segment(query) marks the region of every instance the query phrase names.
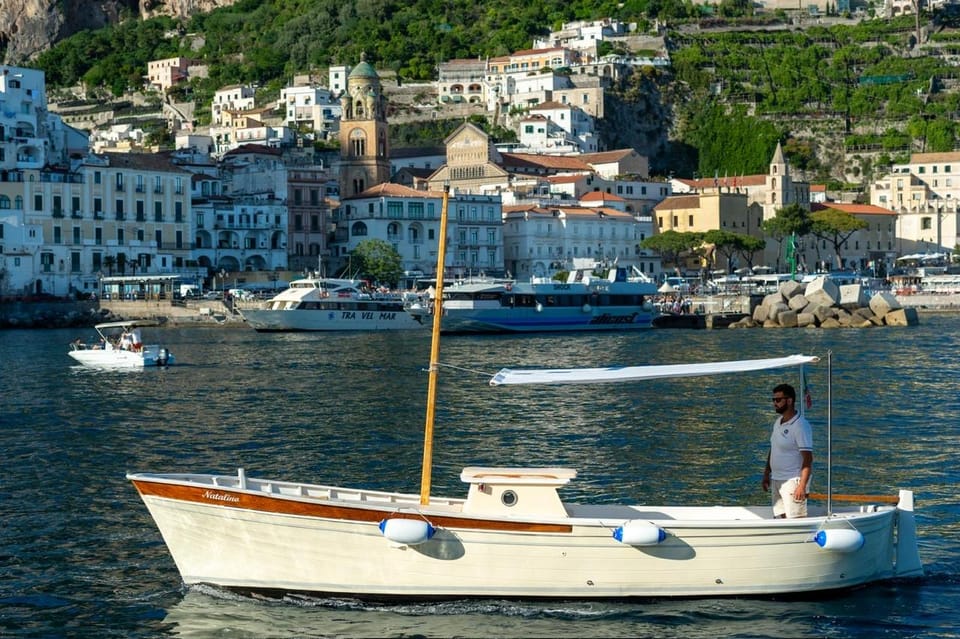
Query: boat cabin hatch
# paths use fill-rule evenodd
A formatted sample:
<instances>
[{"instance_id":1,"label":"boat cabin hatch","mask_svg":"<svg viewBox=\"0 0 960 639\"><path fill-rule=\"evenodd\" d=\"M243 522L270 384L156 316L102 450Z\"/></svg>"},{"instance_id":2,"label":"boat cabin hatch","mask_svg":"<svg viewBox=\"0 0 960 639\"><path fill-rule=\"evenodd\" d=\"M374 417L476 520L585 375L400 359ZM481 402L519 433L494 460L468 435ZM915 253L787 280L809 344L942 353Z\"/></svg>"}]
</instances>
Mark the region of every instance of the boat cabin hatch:
<instances>
[{"instance_id":1,"label":"boat cabin hatch","mask_svg":"<svg viewBox=\"0 0 960 639\"><path fill-rule=\"evenodd\" d=\"M551 467L547 468L467 467L461 472L461 480L470 486L463 512L471 515L556 518L568 516L557 491L558 487L568 484L577 474L575 469Z\"/></svg>"}]
</instances>

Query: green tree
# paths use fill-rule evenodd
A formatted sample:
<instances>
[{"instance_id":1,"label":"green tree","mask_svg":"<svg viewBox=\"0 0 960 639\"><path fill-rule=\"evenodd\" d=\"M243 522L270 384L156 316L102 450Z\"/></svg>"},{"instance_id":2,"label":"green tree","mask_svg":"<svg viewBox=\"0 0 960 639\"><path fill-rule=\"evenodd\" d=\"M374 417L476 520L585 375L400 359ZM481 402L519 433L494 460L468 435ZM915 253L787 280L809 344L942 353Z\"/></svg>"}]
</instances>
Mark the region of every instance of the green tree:
<instances>
[{"instance_id":1,"label":"green tree","mask_svg":"<svg viewBox=\"0 0 960 639\"><path fill-rule=\"evenodd\" d=\"M677 267L681 266L679 259L682 254L691 254L703 244L703 234L695 232L680 232L669 230L662 233L648 237L640 242L640 248L657 251L660 255L665 264L671 264Z\"/></svg>"},{"instance_id":2,"label":"green tree","mask_svg":"<svg viewBox=\"0 0 960 639\"><path fill-rule=\"evenodd\" d=\"M724 230L714 229L703 234L702 238L704 243L713 247L713 266L720 266L715 258L718 254L724 258L722 265L728 271L732 269L734 254L743 257L748 266L752 266L755 253L764 248L765 242L761 239L747 235Z\"/></svg>"},{"instance_id":3,"label":"green tree","mask_svg":"<svg viewBox=\"0 0 960 639\"><path fill-rule=\"evenodd\" d=\"M834 247L835 255L835 265L838 269L843 267L842 254L841 250L843 245L855 232L867 228L868 224L851 214L837 209L827 208L811 213L811 232L818 238L830 243Z\"/></svg>"},{"instance_id":4,"label":"green tree","mask_svg":"<svg viewBox=\"0 0 960 639\"><path fill-rule=\"evenodd\" d=\"M778 243L778 249L776 269L780 273L780 259L783 254L783 240L794 234L799 237L807 235L810 231L812 223L808 211L797 204L793 203L776 211L774 217L764 220L761 224L762 231Z\"/></svg>"},{"instance_id":5,"label":"green tree","mask_svg":"<svg viewBox=\"0 0 960 639\"><path fill-rule=\"evenodd\" d=\"M380 284L384 284L393 287L397 286L403 271L400 254L388 242L378 239L362 240L350 254L350 268L352 272L348 276L358 273L364 278Z\"/></svg>"}]
</instances>

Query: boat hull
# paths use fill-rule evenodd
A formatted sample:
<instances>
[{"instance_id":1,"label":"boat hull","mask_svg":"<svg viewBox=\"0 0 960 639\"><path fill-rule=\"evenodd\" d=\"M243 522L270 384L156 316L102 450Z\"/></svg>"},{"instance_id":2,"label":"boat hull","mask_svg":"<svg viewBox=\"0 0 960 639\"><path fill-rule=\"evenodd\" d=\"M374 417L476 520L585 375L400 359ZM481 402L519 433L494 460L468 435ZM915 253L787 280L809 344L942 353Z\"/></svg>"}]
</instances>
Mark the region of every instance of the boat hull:
<instances>
[{"instance_id":1,"label":"boat hull","mask_svg":"<svg viewBox=\"0 0 960 639\"><path fill-rule=\"evenodd\" d=\"M630 307L596 309L585 311L578 309L510 309L462 311L454 309L445 312L441 326L441 331L455 333L504 333L633 330L651 329L655 313Z\"/></svg>"},{"instance_id":2,"label":"boat hull","mask_svg":"<svg viewBox=\"0 0 960 639\"><path fill-rule=\"evenodd\" d=\"M92 368L132 369L167 366L173 364L175 359L173 355L160 346L147 345L140 351L133 352L114 348L72 350L67 353L79 363Z\"/></svg>"},{"instance_id":3,"label":"boat hull","mask_svg":"<svg viewBox=\"0 0 960 639\"><path fill-rule=\"evenodd\" d=\"M352 309L340 310L302 309L274 310L254 309L241 311L245 321L258 332L336 331L423 330L425 327L400 308L393 308L389 310L358 310Z\"/></svg>"},{"instance_id":4,"label":"boat hull","mask_svg":"<svg viewBox=\"0 0 960 639\"><path fill-rule=\"evenodd\" d=\"M896 560L902 510L891 507L837 514L829 522L821 516L794 520L770 519L769 508L715 507L710 508L626 506L569 506L571 517L516 519L478 516L463 512L466 502L442 498L425 507L417 505L416 496L254 480L238 483L229 476L130 475L163 537L186 584L206 583L242 591L297 592L387 598L507 597L512 598L598 598L757 595L809 592L851 587L878 580L923 573L918 561ZM429 521L437 533L417 546L393 542L381 533L379 522L390 517ZM615 540L611 531L634 518L662 528L665 540L650 546L629 545ZM863 546L854 552L829 551L813 542L817 532L824 529L855 529L863 535Z\"/></svg>"}]
</instances>

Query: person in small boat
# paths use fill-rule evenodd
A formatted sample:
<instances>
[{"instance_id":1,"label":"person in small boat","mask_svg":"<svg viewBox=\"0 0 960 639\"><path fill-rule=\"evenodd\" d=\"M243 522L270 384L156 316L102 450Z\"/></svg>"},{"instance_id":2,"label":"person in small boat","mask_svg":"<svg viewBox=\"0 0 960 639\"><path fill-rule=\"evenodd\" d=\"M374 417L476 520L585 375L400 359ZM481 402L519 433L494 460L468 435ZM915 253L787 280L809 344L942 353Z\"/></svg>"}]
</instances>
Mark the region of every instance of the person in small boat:
<instances>
[{"instance_id":1,"label":"person in small boat","mask_svg":"<svg viewBox=\"0 0 960 639\"><path fill-rule=\"evenodd\" d=\"M774 387L772 400L778 418L774 421L771 436L771 444L762 481L763 491L771 491L774 516L778 518L806 517L807 513L807 498L810 486L813 460L811 424L795 409L796 393L794 387L784 383Z\"/></svg>"},{"instance_id":2,"label":"person in small boat","mask_svg":"<svg viewBox=\"0 0 960 639\"><path fill-rule=\"evenodd\" d=\"M120 341L120 350L132 350L133 344L133 339L129 332L124 331L121 336Z\"/></svg>"},{"instance_id":3,"label":"person in small boat","mask_svg":"<svg viewBox=\"0 0 960 639\"><path fill-rule=\"evenodd\" d=\"M137 352L141 351L142 347L142 334L140 328L134 328L130 334L131 342L131 350Z\"/></svg>"}]
</instances>

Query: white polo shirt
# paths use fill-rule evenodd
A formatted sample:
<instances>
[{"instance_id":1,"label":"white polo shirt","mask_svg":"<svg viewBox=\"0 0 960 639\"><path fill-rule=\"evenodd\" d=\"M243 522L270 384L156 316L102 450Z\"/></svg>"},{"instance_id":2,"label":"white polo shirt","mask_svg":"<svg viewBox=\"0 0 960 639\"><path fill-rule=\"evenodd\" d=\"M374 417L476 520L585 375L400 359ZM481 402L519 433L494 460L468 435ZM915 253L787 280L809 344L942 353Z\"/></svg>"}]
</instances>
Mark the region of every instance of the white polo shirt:
<instances>
[{"instance_id":1,"label":"white polo shirt","mask_svg":"<svg viewBox=\"0 0 960 639\"><path fill-rule=\"evenodd\" d=\"M811 424L798 412L790 419L782 424L779 416L775 421L772 430L770 456L771 476L773 480L783 481L800 476L802 461L801 451L813 451Z\"/></svg>"}]
</instances>

